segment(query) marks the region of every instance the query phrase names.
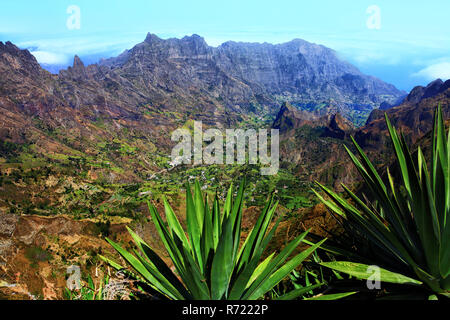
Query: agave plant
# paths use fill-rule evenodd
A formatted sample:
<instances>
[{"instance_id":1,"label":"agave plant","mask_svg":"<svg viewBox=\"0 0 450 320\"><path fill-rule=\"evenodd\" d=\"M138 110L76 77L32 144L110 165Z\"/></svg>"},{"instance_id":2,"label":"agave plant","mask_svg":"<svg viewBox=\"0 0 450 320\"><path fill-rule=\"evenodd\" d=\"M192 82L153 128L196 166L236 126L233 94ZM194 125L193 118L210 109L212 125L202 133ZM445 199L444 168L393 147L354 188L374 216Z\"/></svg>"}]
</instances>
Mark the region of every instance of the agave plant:
<instances>
[{"instance_id":1,"label":"agave plant","mask_svg":"<svg viewBox=\"0 0 450 320\"><path fill-rule=\"evenodd\" d=\"M386 120L395 153L401 179L395 181L388 168L387 173L388 186L385 184L368 158L353 138L353 142L361 160L347 148L346 149L352 161L362 176L373 201L363 201L349 189L343 186L351 201L348 201L328 188L319 184L320 188L327 194L330 200L326 199L316 192L321 201L335 214L340 216L351 225L355 233L365 236L377 251L377 256L393 258L398 270L406 270L405 274L382 269L380 273L381 282L419 285L431 292L448 296L450 287L450 223L449 219L450 199L450 135L446 136L441 106L436 109L432 135L433 142L430 168L428 167L422 149L418 148L416 162L415 157L409 150L403 135L399 136L386 115ZM367 280L372 274L368 265L345 261L321 263L323 266Z\"/></svg>"},{"instance_id":2,"label":"agave plant","mask_svg":"<svg viewBox=\"0 0 450 320\"><path fill-rule=\"evenodd\" d=\"M233 199L233 185L229 190L221 213L217 194L210 208L207 198L203 196L198 182L195 183L194 197L188 184L186 188L186 216L187 232L185 232L168 202L164 199L165 212L167 226L153 205L149 204L151 217L176 271L175 273L166 265L161 257L133 231L128 229L139 251L134 250L134 254L128 252L118 244L108 239L108 241L126 261L138 278L166 298L178 300L220 300L224 299L235 300L255 300L261 298L296 268L312 253L317 249L324 240L295 255L291 260L285 262L309 232L303 233L290 243L277 255L273 253L263 260L262 257L277 228L279 221L268 231L277 206L272 196L266 204L255 225L241 246L241 225L245 180L240 185L235 199ZM312 288L302 288L289 293L289 298L296 298ZM123 268L117 263L102 256L102 258L118 269Z\"/></svg>"}]
</instances>

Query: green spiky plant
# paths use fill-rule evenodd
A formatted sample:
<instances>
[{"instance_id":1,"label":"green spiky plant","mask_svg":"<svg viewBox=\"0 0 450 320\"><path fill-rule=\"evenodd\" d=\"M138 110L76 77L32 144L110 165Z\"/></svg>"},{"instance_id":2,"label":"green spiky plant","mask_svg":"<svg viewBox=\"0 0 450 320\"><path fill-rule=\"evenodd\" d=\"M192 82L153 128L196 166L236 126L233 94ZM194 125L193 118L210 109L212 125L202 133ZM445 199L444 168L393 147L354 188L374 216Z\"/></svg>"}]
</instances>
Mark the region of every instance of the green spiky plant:
<instances>
[{"instance_id":1,"label":"green spiky plant","mask_svg":"<svg viewBox=\"0 0 450 320\"><path fill-rule=\"evenodd\" d=\"M408 148L403 135L399 136L386 115L386 120L396 157L401 179L396 181L387 169L388 187L383 181L368 158L353 138L353 142L361 161L346 147L348 154L366 183L367 189L373 199L372 203L364 202L344 185L344 189L352 201L348 201L325 186L318 184L331 200L327 200L316 192L321 201L335 214L341 217L352 226L352 230L359 236L363 235L377 252L376 256L392 259L393 264L398 266L397 270L406 270L403 274L383 269L380 270L381 282L419 285L434 297L438 294L449 296L450 282L450 223L449 219L450 201L450 134L446 138L445 127L441 106L436 109L432 135L433 140L430 171L426 163L424 155L419 146L416 160ZM368 279L372 274L367 264L343 261L321 263L324 266L363 279ZM373 264L385 265L384 260L372 261Z\"/></svg>"},{"instance_id":2,"label":"green spiky plant","mask_svg":"<svg viewBox=\"0 0 450 320\"><path fill-rule=\"evenodd\" d=\"M339 292L340 289L329 284L330 280L339 279L339 280L344 279L338 272L319 266L322 260L318 254L319 252L315 251L309 260L304 262L300 271L295 270L289 275L290 281L286 281L279 284L272 290L272 294L276 299L283 295L286 301L289 297L289 291L294 292L303 288L309 288L314 289L303 293L300 299L305 300L337 300L349 297L358 293L358 291L345 292ZM305 240L304 243L310 243L309 241ZM324 244L320 247L323 249Z\"/></svg>"},{"instance_id":3,"label":"green spiky plant","mask_svg":"<svg viewBox=\"0 0 450 320\"><path fill-rule=\"evenodd\" d=\"M267 202L255 225L241 246L241 226L245 180L241 182L236 198L233 199L233 186L229 190L221 213L219 206L219 200L217 195L210 208L207 199L202 194L199 182L195 183L194 197L188 184L186 188L186 213L187 235L166 199L164 201L167 226L154 206L149 203L149 208L152 220L177 272L175 274L163 261L136 233L128 229L139 251L134 250L134 254L128 252L116 243L108 239L108 241L126 261L138 278L164 297L177 300L255 300L261 298L287 276L324 242L324 240L312 246L285 262L297 247L304 239L308 232L303 233L287 245L278 255L272 254L262 261L261 257L272 238L278 225L279 219L273 228L268 231L277 206L272 196ZM289 293L289 298L295 298L312 289L303 288ZM121 269L120 265L102 256L102 258L116 268Z\"/></svg>"}]
</instances>

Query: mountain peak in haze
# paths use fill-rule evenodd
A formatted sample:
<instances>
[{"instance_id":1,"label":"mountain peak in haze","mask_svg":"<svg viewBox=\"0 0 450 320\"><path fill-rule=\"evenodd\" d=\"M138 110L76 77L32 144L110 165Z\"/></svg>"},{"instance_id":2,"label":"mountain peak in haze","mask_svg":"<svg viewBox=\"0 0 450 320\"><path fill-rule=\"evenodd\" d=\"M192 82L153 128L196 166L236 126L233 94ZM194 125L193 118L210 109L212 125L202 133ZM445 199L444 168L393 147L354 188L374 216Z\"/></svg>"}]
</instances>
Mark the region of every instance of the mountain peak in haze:
<instances>
[{"instance_id":1,"label":"mountain peak in haze","mask_svg":"<svg viewBox=\"0 0 450 320\"><path fill-rule=\"evenodd\" d=\"M147 35L145 40L143 41L149 43L162 41L161 37L160 39L156 34L153 34L149 32Z\"/></svg>"}]
</instances>

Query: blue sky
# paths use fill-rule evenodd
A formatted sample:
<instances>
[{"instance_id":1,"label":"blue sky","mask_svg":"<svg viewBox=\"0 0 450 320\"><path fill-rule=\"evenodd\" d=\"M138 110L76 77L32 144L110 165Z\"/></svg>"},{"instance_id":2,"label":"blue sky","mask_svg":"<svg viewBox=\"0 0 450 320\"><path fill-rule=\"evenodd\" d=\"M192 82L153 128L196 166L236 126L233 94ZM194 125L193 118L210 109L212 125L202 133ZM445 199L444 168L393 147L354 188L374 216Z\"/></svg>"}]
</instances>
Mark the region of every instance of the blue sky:
<instances>
[{"instance_id":1,"label":"blue sky","mask_svg":"<svg viewBox=\"0 0 450 320\"><path fill-rule=\"evenodd\" d=\"M149 31L163 38L180 37L196 33L204 37L210 45L216 46L228 40L240 41L281 43L297 38L325 45L336 50L343 58L354 64L364 72L376 76L405 90L409 90L416 85L423 85L438 77L445 79L450 78L450 0L411 1L401 0L339 0L306 1L302 0L255 1L251 0L205 1L102 0L42 0L38 1L20 0L2 0L0 14L0 41L11 41L22 48L27 48L43 63L69 65L76 53L89 64L102 57L114 56L142 41ZM71 4L80 8L80 29L68 29L67 21L72 15L66 12ZM370 6L376 11L367 11Z\"/></svg>"}]
</instances>

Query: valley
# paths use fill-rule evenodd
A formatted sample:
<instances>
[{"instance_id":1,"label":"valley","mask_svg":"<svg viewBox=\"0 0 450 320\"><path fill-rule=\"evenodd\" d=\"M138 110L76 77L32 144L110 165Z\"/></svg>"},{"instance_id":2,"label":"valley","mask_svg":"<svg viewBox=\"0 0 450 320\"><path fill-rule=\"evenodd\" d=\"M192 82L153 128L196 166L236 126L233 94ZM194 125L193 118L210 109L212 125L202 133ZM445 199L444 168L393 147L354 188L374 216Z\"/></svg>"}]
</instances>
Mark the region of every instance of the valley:
<instances>
[{"instance_id":1,"label":"valley","mask_svg":"<svg viewBox=\"0 0 450 320\"><path fill-rule=\"evenodd\" d=\"M116 57L102 60L97 64L85 66L77 55L72 66L56 75L44 70L28 50L22 50L10 42L0 42L0 251L2 274L0 278L0 297L64 299L65 269L71 265L83 265L83 273L99 276L109 270L96 254L117 256L104 239L109 236L131 248L125 225L135 230L169 261L150 219L147 201L164 211L163 196L176 208L176 215L185 223L185 183L197 180L205 193L212 198L217 194L221 203L225 202L227 187L247 177L247 189L243 196L245 205L243 225L251 225L272 192L280 203L275 216L282 218L280 228L270 245L277 250L307 228L312 228L312 234L325 236L342 231L313 192L316 181L343 193L343 184L359 192L361 181L343 146L355 151L351 137L358 142L377 166L383 169L392 165L394 158L384 117L385 112L397 128L401 129L411 147L430 149L434 110L440 104L447 120L450 116L450 81L436 80L426 87L417 87L408 94L374 77L363 74L355 67L339 58L332 49L298 39L280 45L228 42L212 48L199 35L164 40L149 33L144 41ZM260 175L262 164L171 165L171 150L176 144L171 138L172 132L179 128L194 131L194 121L202 121L204 129L275 129L280 131L280 155L279 172L275 175Z\"/></svg>"}]
</instances>

